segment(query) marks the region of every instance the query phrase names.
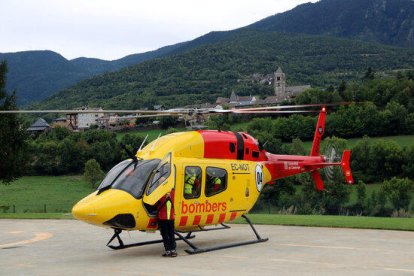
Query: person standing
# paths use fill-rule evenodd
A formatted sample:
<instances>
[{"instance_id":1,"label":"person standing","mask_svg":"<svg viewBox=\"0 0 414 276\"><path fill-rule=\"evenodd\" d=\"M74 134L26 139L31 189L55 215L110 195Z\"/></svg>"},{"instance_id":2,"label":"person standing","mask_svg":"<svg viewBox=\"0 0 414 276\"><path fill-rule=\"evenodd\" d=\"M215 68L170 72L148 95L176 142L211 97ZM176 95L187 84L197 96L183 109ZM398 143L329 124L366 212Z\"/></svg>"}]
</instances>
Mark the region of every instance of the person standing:
<instances>
[{"instance_id":1,"label":"person standing","mask_svg":"<svg viewBox=\"0 0 414 276\"><path fill-rule=\"evenodd\" d=\"M174 189L169 193L168 193L161 198L157 203L158 217L158 224L161 235L163 240L165 251L161 256L168 257L177 257L174 229Z\"/></svg>"}]
</instances>

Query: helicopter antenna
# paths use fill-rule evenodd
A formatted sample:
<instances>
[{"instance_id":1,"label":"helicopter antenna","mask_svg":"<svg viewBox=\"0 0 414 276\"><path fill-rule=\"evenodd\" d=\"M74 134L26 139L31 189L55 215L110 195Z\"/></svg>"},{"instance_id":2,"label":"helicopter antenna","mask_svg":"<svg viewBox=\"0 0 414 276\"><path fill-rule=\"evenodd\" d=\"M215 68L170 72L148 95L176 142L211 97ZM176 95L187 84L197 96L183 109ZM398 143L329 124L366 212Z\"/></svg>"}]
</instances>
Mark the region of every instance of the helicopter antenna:
<instances>
[{"instance_id":1,"label":"helicopter antenna","mask_svg":"<svg viewBox=\"0 0 414 276\"><path fill-rule=\"evenodd\" d=\"M161 135L161 134L160 132L154 144L152 145L151 150L152 152L154 149L154 148L156 145L158 141L158 139Z\"/></svg>"},{"instance_id":2,"label":"helicopter antenna","mask_svg":"<svg viewBox=\"0 0 414 276\"><path fill-rule=\"evenodd\" d=\"M147 134L140 146L138 150L136 151L139 152L141 150L147 139L149 135Z\"/></svg>"}]
</instances>

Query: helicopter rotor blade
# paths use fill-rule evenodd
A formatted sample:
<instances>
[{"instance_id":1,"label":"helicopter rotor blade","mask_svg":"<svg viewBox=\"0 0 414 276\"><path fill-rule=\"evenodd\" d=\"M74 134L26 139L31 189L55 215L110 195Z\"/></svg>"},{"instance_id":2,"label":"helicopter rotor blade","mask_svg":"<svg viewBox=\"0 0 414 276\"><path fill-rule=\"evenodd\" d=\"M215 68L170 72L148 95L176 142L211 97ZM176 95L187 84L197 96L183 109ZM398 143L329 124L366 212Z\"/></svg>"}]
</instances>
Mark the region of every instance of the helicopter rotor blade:
<instances>
[{"instance_id":1,"label":"helicopter rotor blade","mask_svg":"<svg viewBox=\"0 0 414 276\"><path fill-rule=\"evenodd\" d=\"M173 116L178 116L187 114L190 115L196 114L196 115L216 113L217 114L233 113L238 114L245 114L249 113L251 114L282 113L312 113L316 111L312 110L308 111L304 110L294 110L299 108L302 109L315 107L349 105L351 102L340 102L338 103L316 104L290 105L278 106L253 107L249 108L217 109L219 108L176 108L165 110L120 110L122 109L104 110L89 109L81 110L58 109L44 110L0 110L0 114L28 114L51 113L80 114L94 113L115 114L138 114L142 117ZM293 109L291 110L285 110L287 109Z\"/></svg>"},{"instance_id":2,"label":"helicopter rotor blade","mask_svg":"<svg viewBox=\"0 0 414 276\"><path fill-rule=\"evenodd\" d=\"M317 113L321 111L319 110L263 110L241 111L235 110L235 111L231 113L238 114L285 114L304 113Z\"/></svg>"},{"instance_id":3,"label":"helicopter rotor blade","mask_svg":"<svg viewBox=\"0 0 414 276\"><path fill-rule=\"evenodd\" d=\"M114 113L135 114L162 114L171 115L175 114L182 113L174 110L155 111L147 110L0 110L0 114L15 114L22 113L26 114L37 113L65 113L69 114L80 113Z\"/></svg>"},{"instance_id":4,"label":"helicopter rotor blade","mask_svg":"<svg viewBox=\"0 0 414 276\"><path fill-rule=\"evenodd\" d=\"M243 111L251 111L260 110L258 111L273 110L291 109L300 108L323 107L346 105L352 104L349 102L339 102L337 103L316 104L291 105L277 106L253 107L254 108L244 108L221 110L213 110L213 112L224 113L232 113L236 111L238 112Z\"/></svg>"}]
</instances>

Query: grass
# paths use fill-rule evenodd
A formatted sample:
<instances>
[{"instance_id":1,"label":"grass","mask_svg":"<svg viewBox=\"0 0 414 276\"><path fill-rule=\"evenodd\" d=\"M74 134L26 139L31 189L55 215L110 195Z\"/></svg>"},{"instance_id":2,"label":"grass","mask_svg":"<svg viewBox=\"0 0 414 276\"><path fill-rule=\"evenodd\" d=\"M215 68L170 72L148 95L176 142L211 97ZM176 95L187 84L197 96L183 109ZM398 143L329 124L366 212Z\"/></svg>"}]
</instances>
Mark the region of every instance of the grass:
<instances>
[{"instance_id":1,"label":"grass","mask_svg":"<svg viewBox=\"0 0 414 276\"><path fill-rule=\"evenodd\" d=\"M397 230L414 231L414 218L391 218L373 217L351 216L329 216L307 215L288 215L266 214L250 214L248 216L254 224L279 225L299 226L322 227L351 228L372 229ZM234 223L244 223L244 219L239 218L234 221Z\"/></svg>"},{"instance_id":2,"label":"grass","mask_svg":"<svg viewBox=\"0 0 414 276\"><path fill-rule=\"evenodd\" d=\"M9 185L0 185L0 212L15 213L44 213L48 212L57 213L64 213L70 212L73 205L82 198L94 190L83 180L81 176L27 176L19 179Z\"/></svg>"},{"instance_id":3,"label":"grass","mask_svg":"<svg viewBox=\"0 0 414 276\"><path fill-rule=\"evenodd\" d=\"M0 213L0 219L73 219L73 217L71 213Z\"/></svg>"}]
</instances>

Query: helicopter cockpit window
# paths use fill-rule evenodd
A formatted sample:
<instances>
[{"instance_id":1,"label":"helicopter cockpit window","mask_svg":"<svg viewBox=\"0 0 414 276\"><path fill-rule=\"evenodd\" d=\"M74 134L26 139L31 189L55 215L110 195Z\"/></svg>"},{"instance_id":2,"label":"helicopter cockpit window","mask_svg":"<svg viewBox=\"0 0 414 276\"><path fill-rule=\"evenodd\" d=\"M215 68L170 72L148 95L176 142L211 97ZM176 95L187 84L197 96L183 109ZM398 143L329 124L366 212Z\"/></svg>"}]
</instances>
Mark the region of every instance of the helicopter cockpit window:
<instances>
[{"instance_id":1,"label":"helicopter cockpit window","mask_svg":"<svg viewBox=\"0 0 414 276\"><path fill-rule=\"evenodd\" d=\"M158 186L164 183L166 179L170 176L171 172L171 153L168 153L163 159L158 166L154 171L147 191L147 195L151 194Z\"/></svg>"},{"instance_id":2,"label":"helicopter cockpit window","mask_svg":"<svg viewBox=\"0 0 414 276\"><path fill-rule=\"evenodd\" d=\"M189 199L193 198L197 198L200 196L202 176L202 171L200 167L192 166L188 166L185 168L184 185L184 198Z\"/></svg>"},{"instance_id":3,"label":"helicopter cockpit window","mask_svg":"<svg viewBox=\"0 0 414 276\"><path fill-rule=\"evenodd\" d=\"M206 172L206 185L205 192L206 196L211 196L219 193L225 190L227 186L227 171L223 169L219 168L211 167L207 167Z\"/></svg>"},{"instance_id":4,"label":"helicopter cockpit window","mask_svg":"<svg viewBox=\"0 0 414 276\"><path fill-rule=\"evenodd\" d=\"M155 167L160 163L160 159L153 159L151 160L144 160L137 162L132 162L127 166L113 183L111 188L116 189L123 190L129 193L136 198L140 198L142 195L148 181Z\"/></svg>"},{"instance_id":5,"label":"helicopter cockpit window","mask_svg":"<svg viewBox=\"0 0 414 276\"><path fill-rule=\"evenodd\" d=\"M132 159L128 159L119 163L110 170L104 179L98 187L97 190L100 190L112 185L112 184L114 181L125 168L132 163Z\"/></svg>"}]
</instances>

